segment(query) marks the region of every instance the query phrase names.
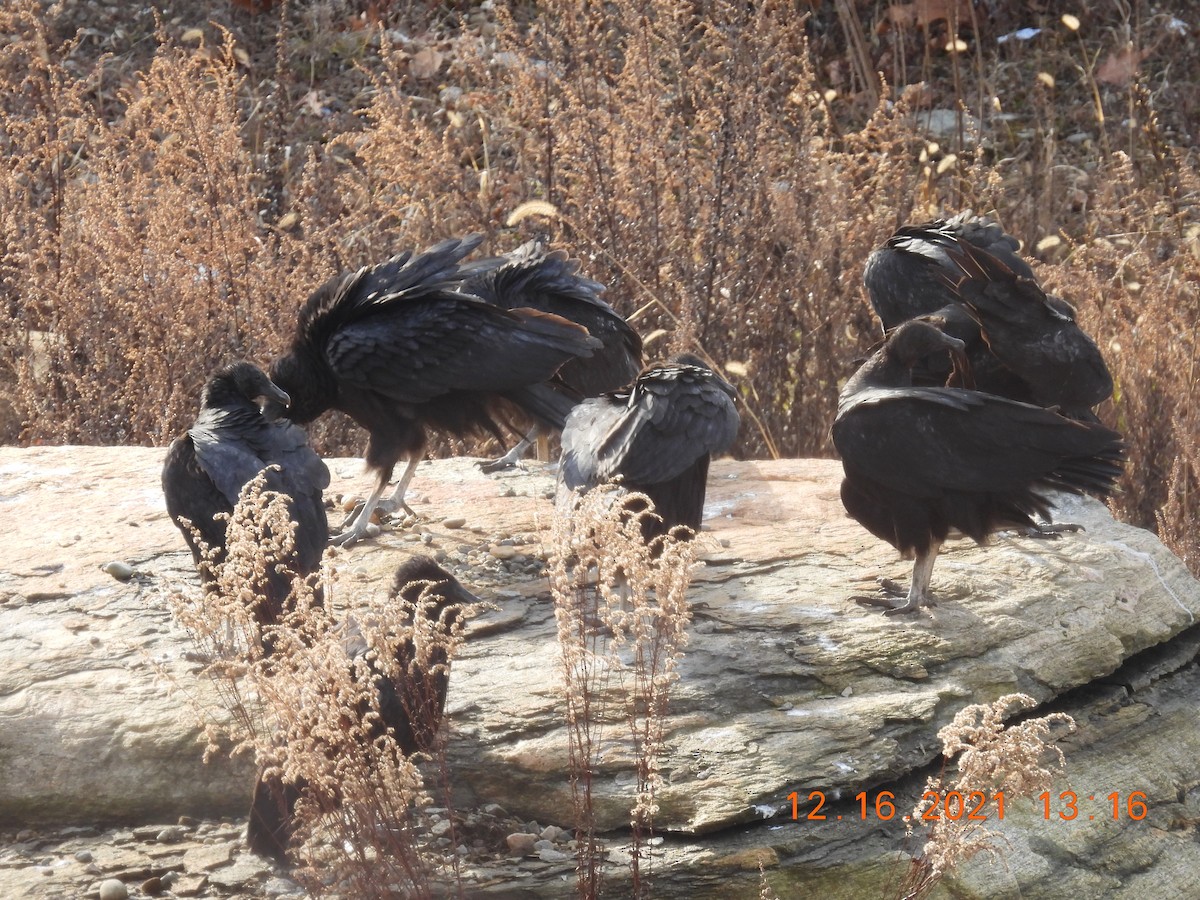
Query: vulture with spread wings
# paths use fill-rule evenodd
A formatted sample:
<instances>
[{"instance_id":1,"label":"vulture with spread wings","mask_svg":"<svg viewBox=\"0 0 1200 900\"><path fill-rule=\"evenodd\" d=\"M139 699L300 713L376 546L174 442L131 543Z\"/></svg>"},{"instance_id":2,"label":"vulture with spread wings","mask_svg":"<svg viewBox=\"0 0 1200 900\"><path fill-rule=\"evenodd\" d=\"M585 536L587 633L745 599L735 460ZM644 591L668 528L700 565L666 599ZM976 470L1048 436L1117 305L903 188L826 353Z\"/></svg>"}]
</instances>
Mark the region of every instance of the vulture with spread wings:
<instances>
[{"instance_id":1,"label":"vulture with spread wings","mask_svg":"<svg viewBox=\"0 0 1200 900\"><path fill-rule=\"evenodd\" d=\"M562 436L562 452L557 507L569 512L577 492L617 480L624 488L646 494L653 503L658 518L643 518L643 536L647 542L681 525L697 533L701 524L710 457L728 449L735 439L739 425L735 389L695 356L684 355L644 370L630 387L581 402L568 417Z\"/></svg>"},{"instance_id":2,"label":"vulture with spread wings","mask_svg":"<svg viewBox=\"0 0 1200 900\"><path fill-rule=\"evenodd\" d=\"M371 495L334 540L345 545L361 538L376 507L390 512L405 507L404 495L425 446L427 427L458 436L485 431L504 439L497 420L503 402L514 403L541 423L560 424L572 404L545 386L566 361L593 353L601 345L585 328L555 315L528 308L503 309L456 289L462 279L459 261L483 240L479 235L444 242L420 254L404 253L382 264L334 278L313 294L304 305L290 351L272 364L270 377L291 397L285 413L296 423L308 423L331 408L343 411L369 432L365 460L378 477ZM396 462L407 458L407 466L391 498L380 502Z\"/></svg>"}]
</instances>

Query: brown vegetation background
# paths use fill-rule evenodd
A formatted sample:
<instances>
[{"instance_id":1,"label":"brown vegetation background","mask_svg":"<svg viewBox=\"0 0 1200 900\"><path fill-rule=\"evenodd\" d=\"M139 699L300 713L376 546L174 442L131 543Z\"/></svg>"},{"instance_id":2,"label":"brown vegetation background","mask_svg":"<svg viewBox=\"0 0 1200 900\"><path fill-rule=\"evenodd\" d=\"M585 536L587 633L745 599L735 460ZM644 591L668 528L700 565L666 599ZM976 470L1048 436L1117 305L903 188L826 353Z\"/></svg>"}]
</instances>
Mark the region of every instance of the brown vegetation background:
<instances>
[{"instance_id":1,"label":"brown vegetation background","mask_svg":"<svg viewBox=\"0 0 1200 900\"><path fill-rule=\"evenodd\" d=\"M880 334L860 284L865 256L901 223L968 207L992 213L1025 242L1044 284L1071 299L1110 360L1118 391L1101 415L1128 435L1131 461L1114 509L1127 520L1152 527L1199 571L1196 379L1200 226L1195 129L1200 118L1200 60L1194 11L1176 15L1141 1L1082 5L1065 21L1063 3L986 0L677 3L672 0L494 3L351 0L191 2L145 5L96 0L13 0L0 11L0 181L0 440L162 445L191 422L206 373L236 356L266 363L289 342L299 303L328 276L449 235L484 230L495 253L541 232L569 247L660 353L685 347L709 355L740 388L745 424L735 453L744 457L832 455L829 433L838 388ZM363 436L343 419L321 423L315 439L324 453L358 453ZM547 200L559 213L508 221L528 200Z\"/></svg>"}]
</instances>

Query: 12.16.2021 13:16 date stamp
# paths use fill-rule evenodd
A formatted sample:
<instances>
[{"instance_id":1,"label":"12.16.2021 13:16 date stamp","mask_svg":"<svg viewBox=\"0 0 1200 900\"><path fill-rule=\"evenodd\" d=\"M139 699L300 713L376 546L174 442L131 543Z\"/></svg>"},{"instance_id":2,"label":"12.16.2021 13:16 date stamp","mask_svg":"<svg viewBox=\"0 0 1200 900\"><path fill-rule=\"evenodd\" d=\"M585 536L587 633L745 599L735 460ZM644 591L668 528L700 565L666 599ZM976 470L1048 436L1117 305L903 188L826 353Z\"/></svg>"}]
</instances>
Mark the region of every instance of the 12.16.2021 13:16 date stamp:
<instances>
[{"instance_id":1,"label":"12.16.2021 13:16 date stamp","mask_svg":"<svg viewBox=\"0 0 1200 900\"><path fill-rule=\"evenodd\" d=\"M1065 821L1105 819L1140 821L1148 815L1147 795L1140 790L1125 794L1114 792L1098 798L1094 793L1083 797L1068 789L1055 796L1046 791L1036 797L1044 820L1058 819ZM943 819L973 821L1003 820L1005 816L1005 796L1003 791L949 791L944 793L925 791L921 800L920 821L933 822ZM888 821L898 816L893 792L884 790L869 794L865 790L853 796L858 808L848 817ZM802 817L808 821L842 820L843 814L832 814L825 810L826 798L824 791L814 790L807 795L807 802L814 806ZM793 792L786 797L791 804L793 820L801 820L801 793Z\"/></svg>"}]
</instances>

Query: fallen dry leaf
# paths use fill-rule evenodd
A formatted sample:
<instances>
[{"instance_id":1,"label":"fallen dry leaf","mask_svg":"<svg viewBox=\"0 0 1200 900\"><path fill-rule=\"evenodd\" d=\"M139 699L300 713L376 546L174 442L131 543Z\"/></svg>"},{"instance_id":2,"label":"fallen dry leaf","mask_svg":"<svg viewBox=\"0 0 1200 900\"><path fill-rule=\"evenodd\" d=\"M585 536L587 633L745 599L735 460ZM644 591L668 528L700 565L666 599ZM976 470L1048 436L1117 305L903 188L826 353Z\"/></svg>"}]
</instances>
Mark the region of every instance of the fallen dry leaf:
<instances>
[{"instance_id":1,"label":"fallen dry leaf","mask_svg":"<svg viewBox=\"0 0 1200 900\"><path fill-rule=\"evenodd\" d=\"M1127 86L1136 74L1140 63L1150 55L1150 49L1135 50L1132 44L1127 44L1124 48L1111 52L1097 69L1095 77L1098 82L1119 86Z\"/></svg>"},{"instance_id":2,"label":"fallen dry leaf","mask_svg":"<svg viewBox=\"0 0 1200 900\"><path fill-rule=\"evenodd\" d=\"M443 55L434 48L426 47L416 53L410 61L409 68L410 74L416 79L429 79L436 75L443 62Z\"/></svg>"},{"instance_id":3,"label":"fallen dry leaf","mask_svg":"<svg viewBox=\"0 0 1200 900\"><path fill-rule=\"evenodd\" d=\"M888 7L878 30L885 31L890 27L926 29L930 24L943 19L960 24L971 22L969 0L916 0L908 4L894 4Z\"/></svg>"}]
</instances>

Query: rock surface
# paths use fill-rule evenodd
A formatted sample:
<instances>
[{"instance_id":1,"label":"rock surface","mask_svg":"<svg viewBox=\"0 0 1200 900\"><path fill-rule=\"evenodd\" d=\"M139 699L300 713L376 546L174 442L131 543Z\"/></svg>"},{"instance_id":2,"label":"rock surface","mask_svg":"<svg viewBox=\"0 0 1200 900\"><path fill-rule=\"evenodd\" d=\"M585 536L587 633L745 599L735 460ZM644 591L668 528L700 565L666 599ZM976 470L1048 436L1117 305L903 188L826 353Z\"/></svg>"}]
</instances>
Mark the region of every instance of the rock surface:
<instances>
[{"instance_id":1,"label":"rock surface","mask_svg":"<svg viewBox=\"0 0 1200 900\"><path fill-rule=\"evenodd\" d=\"M1200 587L1150 533L1117 523L1095 501L1065 499L1060 516L1087 529L1054 542L1002 536L987 548L951 541L938 561L932 586L941 603L928 615L889 618L846 600L882 575L906 582L910 566L846 517L837 498L841 467L834 461L716 462L710 480L708 525L689 597L695 620L669 715L658 827L669 833L656 863L656 896L758 896L760 862L781 898L819 889L828 896L873 896L905 870L903 825L862 818L854 794L893 790L903 811L915 803L940 749L936 734L963 706L1020 690L1077 716L1082 729L1067 741L1067 787L1086 797L1076 821L1043 820L1040 808L1018 808L994 827L1008 842L1002 861L972 861L955 874L959 888L989 897L1170 895L1164 886L1200 882L1200 851L1192 833L1200 815L1200 740L1194 711L1200 699L1196 655ZM191 710L167 685L211 697L168 610L167 594L196 580L188 553L165 513L158 482L162 450L127 448L0 448L0 771L0 821L18 826L157 822L243 813L252 783L247 763L217 759L205 767ZM342 553L340 597L382 589L405 554L431 552L497 609L476 620L450 679L451 762L457 809L499 804L518 820L569 827L571 803L553 607L540 572L551 518L552 476L543 469L488 478L463 459L421 465L409 497L423 521ZM594 778L597 812L605 828L626 824L632 776L628 755L613 747ZM550 875L531 870L480 878L479 896L563 896L562 863ZM1150 814L1141 822L1105 809L1110 793L1147 792ZM359 460L334 460L332 493L366 488ZM14 871L44 877L0 855L0 889L21 896ZM825 822L808 822L806 800L815 789L828 797ZM791 792L799 794L801 821L791 821Z\"/></svg>"}]
</instances>

